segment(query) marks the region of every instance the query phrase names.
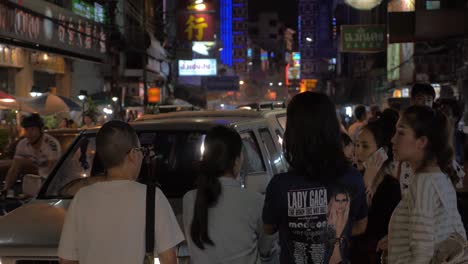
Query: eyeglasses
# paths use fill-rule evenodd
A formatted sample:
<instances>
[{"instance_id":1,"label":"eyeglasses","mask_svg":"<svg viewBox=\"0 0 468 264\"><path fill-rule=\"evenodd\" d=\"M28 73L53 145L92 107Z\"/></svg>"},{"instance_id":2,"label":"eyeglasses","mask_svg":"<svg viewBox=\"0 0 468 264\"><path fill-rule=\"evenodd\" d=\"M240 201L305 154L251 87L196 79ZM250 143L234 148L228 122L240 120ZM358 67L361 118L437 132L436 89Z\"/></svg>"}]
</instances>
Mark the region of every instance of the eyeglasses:
<instances>
[{"instance_id":1,"label":"eyeglasses","mask_svg":"<svg viewBox=\"0 0 468 264\"><path fill-rule=\"evenodd\" d=\"M133 150L138 151L142 153L143 153L143 148L141 147L135 147L131 148L128 152L127 150L127 154L131 152Z\"/></svg>"}]
</instances>

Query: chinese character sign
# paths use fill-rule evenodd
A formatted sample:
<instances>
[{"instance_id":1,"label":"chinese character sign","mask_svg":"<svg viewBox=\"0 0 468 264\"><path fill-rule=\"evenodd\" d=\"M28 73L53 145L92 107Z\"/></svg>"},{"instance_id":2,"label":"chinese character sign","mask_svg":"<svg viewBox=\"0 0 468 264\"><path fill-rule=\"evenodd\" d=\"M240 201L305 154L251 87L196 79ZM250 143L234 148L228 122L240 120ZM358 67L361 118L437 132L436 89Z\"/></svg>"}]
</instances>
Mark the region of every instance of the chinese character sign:
<instances>
[{"instance_id":1,"label":"chinese character sign","mask_svg":"<svg viewBox=\"0 0 468 264\"><path fill-rule=\"evenodd\" d=\"M91 57L98 59L104 59L107 51L106 46L107 38L104 25L97 23L91 21L74 14L67 10L40 0L22 0L21 2L23 7L32 11L25 11L22 9L0 3L0 37L11 38L25 42L32 43L61 50Z\"/></svg>"},{"instance_id":2,"label":"chinese character sign","mask_svg":"<svg viewBox=\"0 0 468 264\"><path fill-rule=\"evenodd\" d=\"M178 39L182 41L214 41L214 33L215 25L214 16L215 15L211 14L184 13L179 15L178 20Z\"/></svg>"}]
</instances>

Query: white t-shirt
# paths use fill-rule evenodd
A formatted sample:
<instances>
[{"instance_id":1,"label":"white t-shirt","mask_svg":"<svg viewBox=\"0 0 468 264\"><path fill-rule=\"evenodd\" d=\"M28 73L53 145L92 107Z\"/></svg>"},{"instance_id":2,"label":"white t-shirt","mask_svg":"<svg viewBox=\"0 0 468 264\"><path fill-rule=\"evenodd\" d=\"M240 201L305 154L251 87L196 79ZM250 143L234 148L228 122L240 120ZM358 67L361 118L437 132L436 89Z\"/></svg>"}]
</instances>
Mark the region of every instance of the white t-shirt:
<instances>
[{"instance_id":1,"label":"white t-shirt","mask_svg":"<svg viewBox=\"0 0 468 264\"><path fill-rule=\"evenodd\" d=\"M53 137L49 135L44 133L42 138L42 142L40 148L36 149L29 143L27 139L22 139L16 147L14 158L18 158L29 159L37 166L39 176L43 177L47 177L49 173L48 161L55 161L59 159L61 155L61 147L58 141Z\"/></svg>"},{"instance_id":2,"label":"white t-shirt","mask_svg":"<svg viewBox=\"0 0 468 264\"><path fill-rule=\"evenodd\" d=\"M401 190L402 196L406 195L408 191L409 187L412 182L414 177L414 173L409 163L405 162L401 162L401 166L399 162L395 162L392 164L395 177L395 178L399 179L400 183ZM453 170L455 171L457 176L458 176L459 180L456 187L458 188L462 188L465 175L465 173L462 166L458 164L454 159L452 163ZM398 166L400 166L400 171L400 175L398 175Z\"/></svg>"},{"instance_id":3,"label":"white t-shirt","mask_svg":"<svg viewBox=\"0 0 468 264\"><path fill-rule=\"evenodd\" d=\"M222 192L218 199L217 204L209 209L208 224L208 233L215 246L206 245L204 250L197 247L193 242L190 235L191 224L193 220L197 190L190 191L184 195L183 202L183 213L184 227L190 252L191 264L197 264L219 263L240 264L254 264L261 263L262 257L264 261L275 259L277 253L274 246L277 240L277 235L268 235L263 232L263 222L261 218L263 206L264 197L258 193L252 192L241 188L239 182L233 179L225 177L220 177L219 179L222 186Z\"/></svg>"},{"instance_id":4,"label":"white t-shirt","mask_svg":"<svg viewBox=\"0 0 468 264\"><path fill-rule=\"evenodd\" d=\"M460 215L457 208L457 201L456 194L452 183L446 175L440 172L433 172L431 173L422 173L414 175L411 184L409 185L407 195L402 196L402 199L394 211L389 224L388 247L388 263L402 264L413 263L429 263L436 250L436 245L449 237L451 233L457 232L465 238L466 234Z\"/></svg>"},{"instance_id":5,"label":"white t-shirt","mask_svg":"<svg viewBox=\"0 0 468 264\"><path fill-rule=\"evenodd\" d=\"M142 263L145 252L146 185L127 180L96 183L80 190L75 196L69 208L62 231L58 252L59 257L70 260L77 260L81 264L117 264ZM173 247L183 241L184 237L178 224L169 202L160 189L156 189L155 227L155 255Z\"/></svg>"}]
</instances>

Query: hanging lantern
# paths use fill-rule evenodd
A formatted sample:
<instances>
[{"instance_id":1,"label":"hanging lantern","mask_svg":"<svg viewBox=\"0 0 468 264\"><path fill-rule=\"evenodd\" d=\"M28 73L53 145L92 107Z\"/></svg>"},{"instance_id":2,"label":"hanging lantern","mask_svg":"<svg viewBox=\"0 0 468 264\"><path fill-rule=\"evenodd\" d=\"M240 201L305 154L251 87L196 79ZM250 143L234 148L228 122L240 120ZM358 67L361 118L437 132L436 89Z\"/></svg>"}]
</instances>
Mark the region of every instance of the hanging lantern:
<instances>
[{"instance_id":1,"label":"hanging lantern","mask_svg":"<svg viewBox=\"0 0 468 264\"><path fill-rule=\"evenodd\" d=\"M345 0L346 4L347 4L356 9L363 10L368 10L372 9L377 6L383 1L381 0Z\"/></svg>"}]
</instances>

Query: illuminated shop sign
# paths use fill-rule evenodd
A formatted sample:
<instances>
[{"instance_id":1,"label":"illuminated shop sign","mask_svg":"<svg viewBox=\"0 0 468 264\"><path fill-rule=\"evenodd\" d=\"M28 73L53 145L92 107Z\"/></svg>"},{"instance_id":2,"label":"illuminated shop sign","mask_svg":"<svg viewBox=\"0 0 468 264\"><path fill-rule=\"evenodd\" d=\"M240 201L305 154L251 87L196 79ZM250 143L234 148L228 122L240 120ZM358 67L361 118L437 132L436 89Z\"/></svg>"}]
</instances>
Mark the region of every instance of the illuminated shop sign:
<instances>
[{"instance_id":1,"label":"illuminated shop sign","mask_svg":"<svg viewBox=\"0 0 468 264\"><path fill-rule=\"evenodd\" d=\"M74 13L95 21L96 22L103 23L105 20L105 12L103 6L97 3L91 4L88 3L82 0L73 0L72 3L72 10Z\"/></svg>"},{"instance_id":2,"label":"illuminated shop sign","mask_svg":"<svg viewBox=\"0 0 468 264\"><path fill-rule=\"evenodd\" d=\"M23 0L21 6L34 12L42 14L43 16L37 15L16 7L18 5L11 2L0 3L0 36L11 38L35 44L38 46L44 46L93 57L101 60L105 57L107 36L103 25L92 21L77 15L69 11L41 0Z\"/></svg>"},{"instance_id":3,"label":"illuminated shop sign","mask_svg":"<svg viewBox=\"0 0 468 264\"><path fill-rule=\"evenodd\" d=\"M182 76L213 76L217 74L217 66L216 59L195 59L193 60L179 60L178 63L179 75Z\"/></svg>"},{"instance_id":4,"label":"illuminated shop sign","mask_svg":"<svg viewBox=\"0 0 468 264\"><path fill-rule=\"evenodd\" d=\"M178 14L177 23L178 27L177 31L178 39L182 41L214 41L215 27L216 29L215 13L212 6L208 3L201 1L181 1L180 6L182 7L178 10Z\"/></svg>"}]
</instances>

